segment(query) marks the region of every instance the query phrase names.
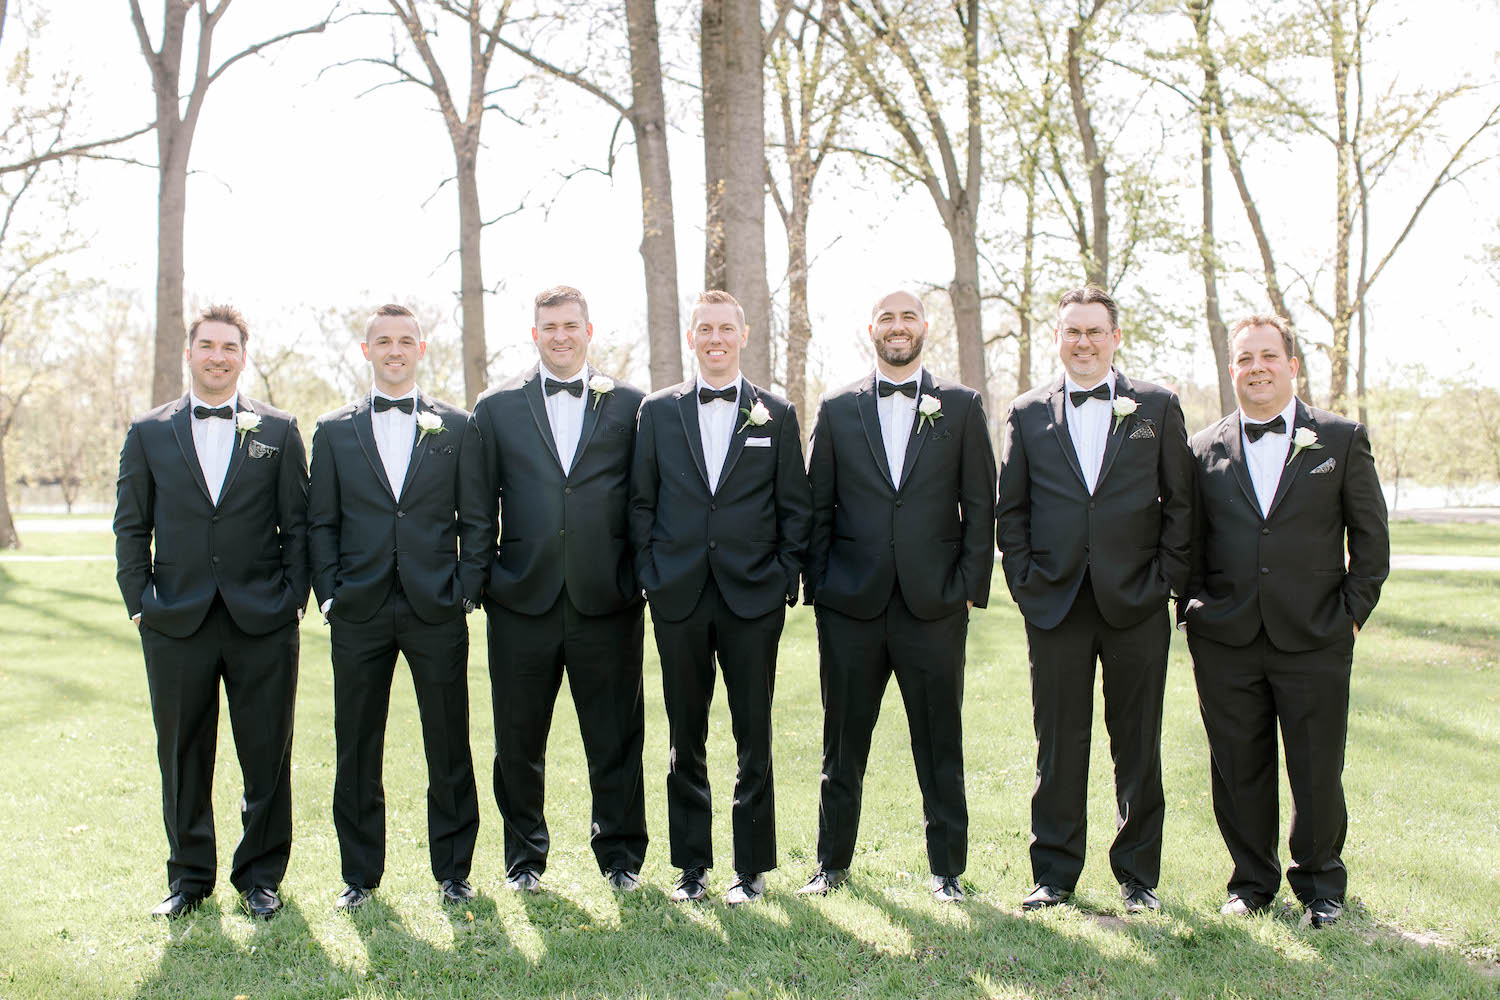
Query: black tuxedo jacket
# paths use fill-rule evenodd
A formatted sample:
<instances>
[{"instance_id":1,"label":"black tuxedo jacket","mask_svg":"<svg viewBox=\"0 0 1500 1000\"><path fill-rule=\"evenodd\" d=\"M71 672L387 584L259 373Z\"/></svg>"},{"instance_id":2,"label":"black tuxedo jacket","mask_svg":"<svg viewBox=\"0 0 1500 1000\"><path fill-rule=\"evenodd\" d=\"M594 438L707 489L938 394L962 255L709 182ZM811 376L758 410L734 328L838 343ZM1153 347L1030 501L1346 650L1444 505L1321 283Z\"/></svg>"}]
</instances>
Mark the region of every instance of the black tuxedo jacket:
<instances>
[{"instance_id":1,"label":"black tuxedo jacket","mask_svg":"<svg viewBox=\"0 0 1500 1000\"><path fill-rule=\"evenodd\" d=\"M374 436L370 396L319 417L313 439L309 496L309 543L313 588L319 605L333 597L332 614L357 623L369 620L384 603L398 575L410 607L424 621L435 624L464 614L458 576L458 466L468 411L425 395L420 393L416 411L437 414L443 429L439 432L416 435L399 503L387 478Z\"/></svg>"},{"instance_id":2,"label":"black tuxedo jacket","mask_svg":"<svg viewBox=\"0 0 1500 1000\"><path fill-rule=\"evenodd\" d=\"M237 411L259 414L260 428L248 433L238 432L218 504L212 503L195 447L188 395L134 419L121 452L115 518L117 578L129 615L141 614L143 624L178 639L197 631L218 593L240 630L261 636L292 622L307 602L307 477L304 445L292 415L240 394Z\"/></svg>"},{"instance_id":3,"label":"black tuxedo jacket","mask_svg":"<svg viewBox=\"0 0 1500 1000\"><path fill-rule=\"evenodd\" d=\"M679 621L693 611L710 571L729 609L742 619L764 616L784 602L794 605L806 556L810 518L810 494L802 457L800 431L795 408L786 400L740 378L739 409L716 491L709 488L700 430L696 378L649 395L640 407L632 475L630 527L638 577L656 616L668 621ZM758 401L770 412L771 420L762 426L747 425L746 412Z\"/></svg>"},{"instance_id":4,"label":"black tuxedo jacket","mask_svg":"<svg viewBox=\"0 0 1500 1000\"><path fill-rule=\"evenodd\" d=\"M1186 588L1193 528L1193 473L1182 411L1176 393L1151 383L1130 380L1116 370L1116 397L1135 399L1137 410L1122 419L1113 416L1094 493L1089 494L1065 416L1069 401L1063 377L1023 394L1012 403L1005 425L996 514L996 535L1008 588L1026 619L1039 628L1052 629L1068 614L1087 572L1101 616L1112 626L1125 629L1140 622Z\"/></svg>"},{"instance_id":5,"label":"black tuxedo jacket","mask_svg":"<svg viewBox=\"0 0 1500 1000\"><path fill-rule=\"evenodd\" d=\"M484 594L517 613L539 615L554 606L565 584L571 603L587 616L615 613L641 598L632 563L628 526L629 486L637 411L644 393L618 380L611 391L599 395L585 388L585 411L571 469L563 470L545 406L542 368L538 365L481 395L466 428L459 488L465 549L461 571L464 594L474 601ZM589 365L584 382L600 373Z\"/></svg>"},{"instance_id":6,"label":"black tuxedo jacket","mask_svg":"<svg viewBox=\"0 0 1500 1000\"><path fill-rule=\"evenodd\" d=\"M935 376L923 369L918 396L937 395L941 416L929 425L919 415L913 420L899 489L893 485L881 432L874 373L827 395L821 403L812 438L808 470L813 492L813 523L805 600L866 621L883 613L898 582L907 607L918 617L930 621L963 610L966 601L983 608L988 600L992 570L996 466L980 397L973 389Z\"/></svg>"},{"instance_id":7,"label":"black tuxedo jacket","mask_svg":"<svg viewBox=\"0 0 1500 1000\"><path fill-rule=\"evenodd\" d=\"M1284 467L1269 513L1262 517L1244 454L1238 410L1191 438L1198 503L1196 559L1179 612L1191 632L1230 646L1247 645L1263 626L1276 648L1293 653L1322 648L1348 636L1354 623L1362 626L1375 607L1390 567L1387 511L1364 425L1307 405L1297 400L1293 428L1312 428L1321 447L1301 449Z\"/></svg>"}]
</instances>

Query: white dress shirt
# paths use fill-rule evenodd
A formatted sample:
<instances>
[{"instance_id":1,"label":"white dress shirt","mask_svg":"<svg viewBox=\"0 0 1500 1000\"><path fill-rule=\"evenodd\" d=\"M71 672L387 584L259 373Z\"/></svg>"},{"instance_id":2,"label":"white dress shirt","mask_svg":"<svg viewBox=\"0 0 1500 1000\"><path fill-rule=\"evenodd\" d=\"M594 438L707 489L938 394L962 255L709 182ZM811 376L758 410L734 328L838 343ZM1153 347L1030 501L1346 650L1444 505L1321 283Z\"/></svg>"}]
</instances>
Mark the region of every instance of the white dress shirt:
<instances>
[{"instance_id":1,"label":"white dress shirt","mask_svg":"<svg viewBox=\"0 0 1500 1000\"><path fill-rule=\"evenodd\" d=\"M1244 431L1245 423L1266 423L1249 418L1241 408L1240 413L1242 444L1249 472L1262 515L1267 515L1277 491L1281 475L1287 461L1295 416L1295 395L1280 414L1285 424L1285 431L1281 433L1269 432L1262 435L1258 441L1251 443Z\"/></svg>"},{"instance_id":2,"label":"white dress shirt","mask_svg":"<svg viewBox=\"0 0 1500 1000\"><path fill-rule=\"evenodd\" d=\"M1096 488L1106 444L1112 426L1115 371L1109 370L1104 381L1086 389L1078 384L1069 376L1065 377L1064 391L1067 396L1064 405L1067 427L1088 491L1092 495ZM1108 384L1110 391L1111 401L1091 397L1078 406L1073 405L1070 394L1075 391L1087 391L1096 388L1098 384Z\"/></svg>"},{"instance_id":3,"label":"white dress shirt","mask_svg":"<svg viewBox=\"0 0 1500 1000\"><path fill-rule=\"evenodd\" d=\"M402 397L391 397L372 388L372 427L378 451L394 496L399 501L415 442L418 391L415 387ZM375 397L395 399L413 398L413 411L410 415L395 407L379 412L373 412L373 401Z\"/></svg>"},{"instance_id":4,"label":"white dress shirt","mask_svg":"<svg viewBox=\"0 0 1500 1000\"><path fill-rule=\"evenodd\" d=\"M217 507L235 444L236 420L232 418L227 420L218 417L200 418L193 416L191 422L195 450L212 501ZM189 411L199 406L215 408L189 392ZM237 392L221 405L228 406L232 414L237 411Z\"/></svg>"},{"instance_id":5,"label":"white dress shirt","mask_svg":"<svg viewBox=\"0 0 1500 1000\"><path fill-rule=\"evenodd\" d=\"M698 411L700 435L708 478L712 491L716 492L731 438L735 430L740 403L719 399L706 404L698 401ZM700 374L697 380L697 387L718 391L704 381ZM738 388L741 375L736 371L733 381L725 386Z\"/></svg>"},{"instance_id":6,"label":"white dress shirt","mask_svg":"<svg viewBox=\"0 0 1500 1000\"><path fill-rule=\"evenodd\" d=\"M581 434L583 418L589 395L586 382L588 368L585 364L572 378L558 379L543 366L541 370L545 407L561 466L565 473L570 471ZM576 397L569 392L560 391L550 395L546 394L545 385L548 379L560 382L578 382L583 384L583 391Z\"/></svg>"},{"instance_id":7,"label":"white dress shirt","mask_svg":"<svg viewBox=\"0 0 1500 1000\"><path fill-rule=\"evenodd\" d=\"M877 409L884 447L893 484L900 487L905 456L918 401L916 396L909 397L903 393L898 392L882 397L878 393L879 383L883 381L896 385L916 384L919 396L921 381L922 369L920 365L911 377L897 382L886 377L876 370Z\"/></svg>"}]
</instances>

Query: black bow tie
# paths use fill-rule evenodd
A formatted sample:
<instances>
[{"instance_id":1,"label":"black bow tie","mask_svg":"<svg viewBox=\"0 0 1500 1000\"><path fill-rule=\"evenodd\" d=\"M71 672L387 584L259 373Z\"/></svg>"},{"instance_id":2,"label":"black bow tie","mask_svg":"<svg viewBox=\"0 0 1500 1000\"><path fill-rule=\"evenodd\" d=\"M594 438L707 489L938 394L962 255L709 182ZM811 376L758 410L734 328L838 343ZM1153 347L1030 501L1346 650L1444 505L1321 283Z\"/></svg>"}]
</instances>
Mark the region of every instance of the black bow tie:
<instances>
[{"instance_id":1,"label":"black bow tie","mask_svg":"<svg viewBox=\"0 0 1500 1000\"><path fill-rule=\"evenodd\" d=\"M398 409L408 415L414 413L415 401L411 396L397 399L390 398L376 394L373 398L373 408L375 413L383 412L393 408Z\"/></svg>"},{"instance_id":2,"label":"black bow tie","mask_svg":"<svg viewBox=\"0 0 1500 1000\"><path fill-rule=\"evenodd\" d=\"M1244 428L1245 434L1249 442L1253 443L1258 441L1267 433L1284 434L1286 426L1283 416L1279 415L1266 423L1245 423Z\"/></svg>"},{"instance_id":3,"label":"black bow tie","mask_svg":"<svg viewBox=\"0 0 1500 1000\"><path fill-rule=\"evenodd\" d=\"M898 393L902 394L915 400L918 390L918 383L914 380L901 383L895 383L884 380L877 380L877 391L879 399Z\"/></svg>"},{"instance_id":4,"label":"black bow tie","mask_svg":"<svg viewBox=\"0 0 1500 1000\"><path fill-rule=\"evenodd\" d=\"M233 412L230 406L225 405L214 408L199 405L194 407L193 412L194 417L201 419L216 418L233 419Z\"/></svg>"},{"instance_id":5,"label":"black bow tie","mask_svg":"<svg viewBox=\"0 0 1500 1000\"><path fill-rule=\"evenodd\" d=\"M549 377L544 380L544 389L547 396L554 395L559 392L566 392L575 397L582 397L584 385L581 380L559 381Z\"/></svg>"},{"instance_id":6,"label":"black bow tie","mask_svg":"<svg viewBox=\"0 0 1500 1000\"><path fill-rule=\"evenodd\" d=\"M1069 395L1073 406L1077 407L1083 405L1088 399L1093 398L1109 401L1112 397L1111 388L1107 381L1102 382L1091 390L1070 391Z\"/></svg>"},{"instance_id":7,"label":"black bow tie","mask_svg":"<svg viewBox=\"0 0 1500 1000\"><path fill-rule=\"evenodd\" d=\"M706 404L718 399L733 403L737 401L738 389L737 383L717 391L700 385L698 392L698 397L700 404Z\"/></svg>"}]
</instances>

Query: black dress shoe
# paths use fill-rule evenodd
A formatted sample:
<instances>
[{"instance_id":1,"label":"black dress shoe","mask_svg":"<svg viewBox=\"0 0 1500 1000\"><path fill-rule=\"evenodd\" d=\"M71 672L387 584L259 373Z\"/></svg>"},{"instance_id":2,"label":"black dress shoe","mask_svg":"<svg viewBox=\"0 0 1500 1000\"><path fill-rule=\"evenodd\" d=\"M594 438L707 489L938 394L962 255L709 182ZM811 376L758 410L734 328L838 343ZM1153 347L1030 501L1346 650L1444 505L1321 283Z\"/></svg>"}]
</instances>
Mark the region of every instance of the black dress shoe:
<instances>
[{"instance_id":1,"label":"black dress shoe","mask_svg":"<svg viewBox=\"0 0 1500 1000\"><path fill-rule=\"evenodd\" d=\"M522 869L507 878L507 888L513 891L522 892L536 893L541 891L541 876L536 872L530 869Z\"/></svg>"},{"instance_id":2,"label":"black dress shoe","mask_svg":"<svg viewBox=\"0 0 1500 1000\"><path fill-rule=\"evenodd\" d=\"M1220 914L1230 916L1249 916L1263 911L1268 908L1269 902L1257 903L1249 897L1232 894L1220 908Z\"/></svg>"},{"instance_id":3,"label":"black dress shoe","mask_svg":"<svg viewBox=\"0 0 1500 1000\"><path fill-rule=\"evenodd\" d=\"M1039 884L1021 902L1022 911L1031 911L1059 905L1069 900L1073 894L1072 890L1043 884Z\"/></svg>"},{"instance_id":4,"label":"black dress shoe","mask_svg":"<svg viewBox=\"0 0 1500 1000\"><path fill-rule=\"evenodd\" d=\"M849 874L847 869L832 869L819 867L814 872L807 884L795 892L799 895L814 895L825 896L848 881Z\"/></svg>"},{"instance_id":5,"label":"black dress shoe","mask_svg":"<svg viewBox=\"0 0 1500 1000\"><path fill-rule=\"evenodd\" d=\"M684 870L679 878L676 886L668 897L671 902L677 902L702 901L707 895L707 868L699 867Z\"/></svg>"},{"instance_id":6,"label":"black dress shoe","mask_svg":"<svg viewBox=\"0 0 1500 1000\"><path fill-rule=\"evenodd\" d=\"M1342 916L1343 908L1342 901L1329 898L1317 898L1307 905L1306 912L1306 919L1311 926L1316 929L1328 927L1337 923Z\"/></svg>"},{"instance_id":7,"label":"black dress shoe","mask_svg":"<svg viewBox=\"0 0 1500 1000\"><path fill-rule=\"evenodd\" d=\"M1153 889L1139 884L1127 883L1120 886L1126 914L1136 914L1161 910L1161 904Z\"/></svg>"},{"instance_id":8,"label":"black dress shoe","mask_svg":"<svg viewBox=\"0 0 1500 1000\"><path fill-rule=\"evenodd\" d=\"M638 891L640 887L639 873L623 868L609 868L605 875L607 882L614 891L624 893L632 893Z\"/></svg>"},{"instance_id":9,"label":"black dress shoe","mask_svg":"<svg viewBox=\"0 0 1500 1000\"><path fill-rule=\"evenodd\" d=\"M933 874L931 878L931 893L936 902L961 902L965 900L965 894L956 875L941 875Z\"/></svg>"},{"instance_id":10,"label":"black dress shoe","mask_svg":"<svg viewBox=\"0 0 1500 1000\"><path fill-rule=\"evenodd\" d=\"M475 898L476 892L467 880L459 878L448 878L441 883L440 893L442 902L446 905L463 905Z\"/></svg>"},{"instance_id":11,"label":"black dress shoe","mask_svg":"<svg viewBox=\"0 0 1500 1000\"><path fill-rule=\"evenodd\" d=\"M345 888L334 903L336 910L351 911L363 905L371 898L372 890L366 887L349 884Z\"/></svg>"},{"instance_id":12,"label":"black dress shoe","mask_svg":"<svg viewBox=\"0 0 1500 1000\"><path fill-rule=\"evenodd\" d=\"M183 891L178 891L171 894L151 911L151 916L172 919L188 914L199 907L207 897L207 893L201 894Z\"/></svg>"},{"instance_id":13,"label":"black dress shoe","mask_svg":"<svg viewBox=\"0 0 1500 1000\"><path fill-rule=\"evenodd\" d=\"M725 903L730 906L736 906L755 902L763 898L765 891L765 879L763 874L755 873L736 873L735 877L725 896Z\"/></svg>"},{"instance_id":14,"label":"black dress shoe","mask_svg":"<svg viewBox=\"0 0 1500 1000\"><path fill-rule=\"evenodd\" d=\"M283 904L276 890L268 887L254 887L241 895L241 904L246 913L254 918L270 920L282 909Z\"/></svg>"}]
</instances>

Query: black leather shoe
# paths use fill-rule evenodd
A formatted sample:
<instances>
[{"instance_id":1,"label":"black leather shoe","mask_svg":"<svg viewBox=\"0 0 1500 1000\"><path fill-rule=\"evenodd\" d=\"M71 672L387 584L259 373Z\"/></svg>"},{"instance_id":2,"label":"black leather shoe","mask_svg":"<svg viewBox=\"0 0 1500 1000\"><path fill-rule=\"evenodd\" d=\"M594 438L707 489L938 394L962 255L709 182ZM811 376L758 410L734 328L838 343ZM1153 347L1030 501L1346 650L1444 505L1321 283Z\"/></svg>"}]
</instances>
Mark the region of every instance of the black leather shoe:
<instances>
[{"instance_id":1,"label":"black leather shoe","mask_svg":"<svg viewBox=\"0 0 1500 1000\"><path fill-rule=\"evenodd\" d=\"M507 888L513 891L522 892L536 893L541 891L541 876L532 869L521 869L507 878Z\"/></svg>"},{"instance_id":2,"label":"black leather shoe","mask_svg":"<svg viewBox=\"0 0 1500 1000\"><path fill-rule=\"evenodd\" d=\"M1068 901L1073 894L1072 890L1043 884L1039 884L1021 902L1022 911L1032 911L1059 905Z\"/></svg>"},{"instance_id":3,"label":"black leather shoe","mask_svg":"<svg viewBox=\"0 0 1500 1000\"><path fill-rule=\"evenodd\" d=\"M683 870L675 888L668 897L671 902L677 902L702 901L707 895L707 869L702 867Z\"/></svg>"},{"instance_id":4,"label":"black leather shoe","mask_svg":"<svg viewBox=\"0 0 1500 1000\"><path fill-rule=\"evenodd\" d=\"M725 897L725 903L730 906L736 906L757 901L763 898L765 891L765 880L763 874L753 873L736 873L735 877L728 890Z\"/></svg>"},{"instance_id":5,"label":"black leather shoe","mask_svg":"<svg viewBox=\"0 0 1500 1000\"><path fill-rule=\"evenodd\" d=\"M1128 914L1136 914L1161 910L1161 904L1153 889L1139 884L1126 883L1121 886L1124 910Z\"/></svg>"},{"instance_id":6,"label":"black leather shoe","mask_svg":"<svg viewBox=\"0 0 1500 1000\"><path fill-rule=\"evenodd\" d=\"M368 888L351 884L346 886L335 901L335 909L343 911L351 911L363 905L371 898L372 890Z\"/></svg>"},{"instance_id":7,"label":"black leather shoe","mask_svg":"<svg viewBox=\"0 0 1500 1000\"><path fill-rule=\"evenodd\" d=\"M1220 908L1220 914L1230 916L1249 916L1264 911L1270 903L1257 903L1247 897L1232 894Z\"/></svg>"},{"instance_id":8,"label":"black leather shoe","mask_svg":"<svg viewBox=\"0 0 1500 1000\"><path fill-rule=\"evenodd\" d=\"M172 919L188 914L199 907L208 895L182 891L178 891L171 894L151 911L151 916Z\"/></svg>"},{"instance_id":9,"label":"black leather shoe","mask_svg":"<svg viewBox=\"0 0 1500 1000\"><path fill-rule=\"evenodd\" d=\"M615 891L623 893L632 893L638 891L640 887L639 873L622 868L611 868L605 873L606 881Z\"/></svg>"},{"instance_id":10,"label":"black leather shoe","mask_svg":"<svg viewBox=\"0 0 1500 1000\"><path fill-rule=\"evenodd\" d=\"M957 875L941 875L933 874L931 880L931 892L934 899L938 902L964 902L965 894L961 886Z\"/></svg>"},{"instance_id":11,"label":"black leather shoe","mask_svg":"<svg viewBox=\"0 0 1500 1000\"><path fill-rule=\"evenodd\" d=\"M282 908L283 904L276 890L268 887L254 887L241 895L241 904L246 913L252 917L264 920L271 920Z\"/></svg>"},{"instance_id":12,"label":"black leather shoe","mask_svg":"<svg viewBox=\"0 0 1500 1000\"><path fill-rule=\"evenodd\" d=\"M1332 926L1338 922L1342 915L1343 905L1341 901L1329 898L1320 898L1312 901L1306 908L1306 919L1313 928L1318 929Z\"/></svg>"},{"instance_id":13,"label":"black leather shoe","mask_svg":"<svg viewBox=\"0 0 1500 1000\"><path fill-rule=\"evenodd\" d=\"M463 905L475 898L476 892L467 880L459 878L450 878L443 881L440 888L441 901L446 905Z\"/></svg>"},{"instance_id":14,"label":"black leather shoe","mask_svg":"<svg viewBox=\"0 0 1500 1000\"><path fill-rule=\"evenodd\" d=\"M816 869L807 884L796 891L796 895L814 895L825 896L848 881L849 874L847 869L829 869L820 867Z\"/></svg>"}]
</instances>

